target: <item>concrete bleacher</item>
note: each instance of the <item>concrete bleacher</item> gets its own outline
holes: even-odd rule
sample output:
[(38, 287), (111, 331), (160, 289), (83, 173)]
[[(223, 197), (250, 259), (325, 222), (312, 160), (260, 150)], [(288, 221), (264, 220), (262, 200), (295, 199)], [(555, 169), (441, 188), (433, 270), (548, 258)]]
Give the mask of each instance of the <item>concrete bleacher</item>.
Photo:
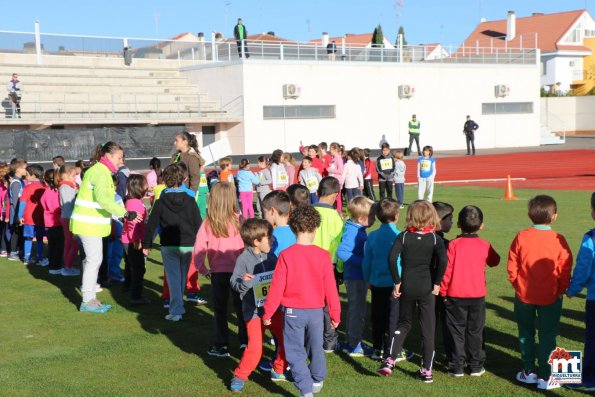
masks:
[(21, 124), (76, 122), (93, 123), (99, 120), (103, 121), (132, 123), (136, 121), (158, 123), (162, 120), (178, 119), (183, 120), (226, 119), (231, 117), (215, 100), (200, 92), (200, 87), (189, 81), (178, 68), (192, 63), (181, 61), (142, 59), (133, 59), (132, 66), (125, 66), (123, 60), (118, 58), (62, 57), (44, 56), (42, 65), (36, 64), (35, 56), (23, 54), (0, 54), (0, 76), (5, 76), (5, 85), (13, 72), (18, 73), (23, 86), (22, 119), (16, 120), (9, 118), (10, 111), (6, 92), (2, 98), (7, 117), (1, 119), (0, 123)]

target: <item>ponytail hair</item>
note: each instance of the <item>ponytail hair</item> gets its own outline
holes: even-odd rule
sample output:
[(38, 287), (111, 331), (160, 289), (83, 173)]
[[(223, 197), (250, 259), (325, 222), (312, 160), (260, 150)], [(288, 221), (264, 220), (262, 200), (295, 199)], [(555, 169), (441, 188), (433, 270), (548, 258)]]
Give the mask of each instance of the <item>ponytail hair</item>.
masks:
[(92, 160), (93, 163), (97, 162), (104, 156), (108, 153), (112, 154), (117, 151), (123, 151), (123, 148), (118, 144), (112, 141), (110, 141), (104, 144), (100, 144), (96, 146)]
[(198, 142), (196, 136), (186, 131), (182, 131), (177, 134), (177, 136), (181, 137), (183, 140), (187, 141), (190, 148), (194, 149), (195, 152), (199, 153), (198, 146)]
[(278, 164), (279, 164), (283, 154), (283, 151), (279, 149), (275, 150), (274, 150), (272, 154), (270, 159), (271, 163)]
[(56, 171), (52, 168), (47, 170), (46, 170), (44, 174), (44, 178), (45, 182), (50, 189), (55, 190), (56, 190), (57, 185), (55, 182), (55, 177)]
[[(65, 164), (64, 164), (55, 172), (54, 177), (54, 182), (55, 186), (59, 186), (60, 182), (65, 179), (62, 177), (71, 173), (76, 170), (75, 169), (76, 167), (71, 165)], [(81, 170), (82, 168), (82, 163), (81, 165)]]

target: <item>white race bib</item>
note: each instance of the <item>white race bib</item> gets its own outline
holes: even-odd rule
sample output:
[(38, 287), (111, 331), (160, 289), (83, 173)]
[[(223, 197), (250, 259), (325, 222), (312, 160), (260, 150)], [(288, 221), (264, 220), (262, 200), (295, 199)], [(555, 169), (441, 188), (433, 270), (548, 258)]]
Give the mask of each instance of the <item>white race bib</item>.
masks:
[(381, 159), (380, 162), (380, 166), (381, 170), (385, 170), (392, 169), (392, 160), (390, 159)]
[(420, 163), (420, 170), (425, 172), (429, 172), (431, 169), (431, 161), (427, 160), (421, 160)]
[(253, 286), (254, 297), (255, 301), (256, 307), (263, 307), (270, 288), (274, 271), (269, 271), (271, 272), (266, 272), (257, 274), (254, 279)]

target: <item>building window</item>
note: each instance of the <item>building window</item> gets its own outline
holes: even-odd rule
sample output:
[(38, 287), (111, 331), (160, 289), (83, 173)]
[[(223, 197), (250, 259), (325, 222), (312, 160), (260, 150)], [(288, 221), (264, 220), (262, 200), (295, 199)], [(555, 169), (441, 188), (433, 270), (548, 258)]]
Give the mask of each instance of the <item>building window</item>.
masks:
[(263, 119), (309, 119), (332, 118), (336, 118), (335, 105), (305, 105), (301, 106), (297, 105), (289, 105), (287, 106), (263, 106)]
[(508, 102), (504, 103), (482, 103), (482, 115), (507, 114), (528, 114), (533, 113), (533, 102)]

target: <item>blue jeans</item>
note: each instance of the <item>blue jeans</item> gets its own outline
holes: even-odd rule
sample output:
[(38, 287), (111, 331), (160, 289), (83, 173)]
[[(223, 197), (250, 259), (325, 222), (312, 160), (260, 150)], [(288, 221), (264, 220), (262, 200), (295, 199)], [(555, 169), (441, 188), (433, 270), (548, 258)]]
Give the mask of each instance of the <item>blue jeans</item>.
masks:
[(403, 205), (404, 203), (404, 183), (395, 183), (396, 192), (397, 200), (400, 205)]
[(347, 292), (348, 309), (347, 314), (346, 339), (350, 347), (353, 348), (357, 346), (362, 341), (366, 314), (366, 300), (368, 288), (366, 281), (362, 280), (345, 280), (345, 284)]
[[(285, 352), (287, 361), (291, 368), (292, 373), (296, 386), (299, 390), (301, 395), (312, 393), (313, 382), (322, 382), (326, 376), (326, 367), (325, 354), (323, 348), (323, 324), (324, 320), (323, 309), (306, 309), (284, 308), (284, 327), (283, 331)], [(310, 359), (310, 365), (306, 362)]]
[(25, 262), (29, 260), (31, 256), (32, 248), (32, 240), (35, 236), (36, 240), (36, 258), (38, 261), (43, 259), (44, 247), (43, 237), (45, 236), (45, 229), (43, 226), (29, 225), (24, 225), (23, 229), (24, 245), (24, 258)]
[(181, 315), (185, 314), (183, 295), (185, 289), (188, 272), (192, 256), (192, 251), (183, 252), (176, 247), (171, 248), (161, 247), (162, 259), (166, 274), (170, 293), (170, 302), (169, 313), (172, 315)]
[(349, 203), (352, 199), (361, 195), (362, 193), (360, 189), (358, 188), (347, 188), (343, 190), (345, 190), (346, 198), (347, 203)]

